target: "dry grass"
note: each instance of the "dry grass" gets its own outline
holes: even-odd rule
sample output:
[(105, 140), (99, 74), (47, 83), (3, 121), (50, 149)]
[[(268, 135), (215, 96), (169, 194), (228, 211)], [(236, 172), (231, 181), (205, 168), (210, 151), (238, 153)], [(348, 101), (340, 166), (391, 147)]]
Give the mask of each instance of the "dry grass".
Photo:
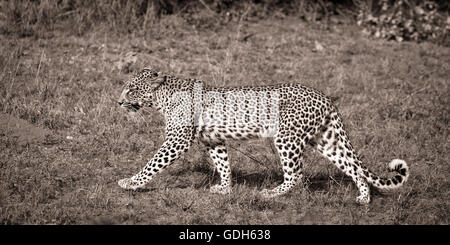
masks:
[[(56, 33), (53, 38), (16, 38), (10, 35), (0, 35), (0, 96), (1, 128), (0, 144), (0, 223), (5, 224), (449, 224), (449, 139), (448, 134), (450, 49), (427, 43), (396, 43), (371, 40), (361, 37), (354, 26), (336, 25), (326, 30), (306, 24), (295, 18), (272, 18), (256, 21), (242, 21), (218, 25), (211, 13), (199, 17), (195, 25), (176, 15), (167, 16), (150, 26), (145, 34), (119, 35), (98, 31), (79, 36)], [(310, 150), (305, 161), (305, 183), (287, 195), (271, 200), (264, 200), (256, 194), (262, 187), (273, 187), (282, 180), (280, 167), (268, 144), (264, 140), (245, 142), (230, 142), (230, 156), (233, 169), (233, 193), (228, 196), (210, 194), (208, 188), (219, 180), (201, 145), (194, 145), (187, 154), (153, 180), (145, 191), (137, 192), (124, 191), (118, 187), (117, 181), (140, 170), (163, 141), (164, 120), (152, 110), (145, 110), (142, 117), (130, 118), (116, 105), (123, 81), (134, 71), (149, 65), (183, 77), (196, 77), (216, 86), (255, 85), (289, 82), (301, 83), (322, 90), (337, 102), (353, 144), (368, 167), (381, 174), (386, 174), (385, 164), (393, 158), (404, 158), (411, 167), (411, 178), (401, 190), (387, 194), (375, 192), (370, 206), (355, 205), (356, 187), (325, 159)], [(44, 131), (46, 136), (26, 143), (27, 133), (14, 131), (9, 121)], [(127, 54), (136, 58), (136, 62), (127, 63), (123, 59)], [(314, 51), (316, 40), (323, 45), (324, 51)], [(205, 18), (210, 25), (200, 25)]]

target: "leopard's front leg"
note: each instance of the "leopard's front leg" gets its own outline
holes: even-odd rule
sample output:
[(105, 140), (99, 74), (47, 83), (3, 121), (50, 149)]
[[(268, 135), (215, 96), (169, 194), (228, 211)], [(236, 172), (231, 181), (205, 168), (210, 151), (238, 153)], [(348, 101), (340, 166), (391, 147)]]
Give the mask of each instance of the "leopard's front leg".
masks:
[(163, 170), (175, 160), (179, 158), (182, 153), (188, 150), (191, 144), (191, 141), (187, 139), (183, 139), (180, 137), (168, 137), (158, 151), (154, 156), (139, 173), (129, 178), (126, 178), (118, 181), (119, 186), (125, 189), (129, 189), (134, 190), (144, 187), (153, 177), (157, 173)]
[(215, 185), (210, 188), (210, 192), (213, 193), (223, 194), (227, 194), (231, 192), (231, 170), (230, 165), (228, 160), (228, 156), (227, 149), (224, 143), (217, 143), (212, 145), (208, 145), (208, 150), (210, 154), (211, 158), (214, 163), (219, 174), (221, 179), (220, 184)]

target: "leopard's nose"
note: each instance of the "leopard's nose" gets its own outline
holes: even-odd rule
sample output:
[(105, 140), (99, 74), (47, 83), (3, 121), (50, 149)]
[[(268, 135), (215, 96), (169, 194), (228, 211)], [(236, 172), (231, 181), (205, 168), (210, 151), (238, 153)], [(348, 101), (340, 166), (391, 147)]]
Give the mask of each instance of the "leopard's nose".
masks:
[(118, 103), (121, 107), (124, 103), (123, 101), (118, 101)]

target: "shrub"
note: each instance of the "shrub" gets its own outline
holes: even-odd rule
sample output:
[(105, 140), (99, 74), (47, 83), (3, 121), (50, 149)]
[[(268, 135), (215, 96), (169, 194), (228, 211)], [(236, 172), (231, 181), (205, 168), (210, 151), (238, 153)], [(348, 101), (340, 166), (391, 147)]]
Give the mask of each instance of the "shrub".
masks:
[(380, 38), (391, 39), (399, 41), (408, 40), (420, 41), (427, 40), (448, 44), (448, 39), (450, 27), (450, 19), (448, 15), (448, 0), (349, 0), (320, 0), (316, 1), (302, 0), (201, 0), (197, 1), (181, 0), (137, 0), (133, 1), (119, 0), (16, 0), (12, 1), (0, 1), (0, 34), (15, 34), (19, 36), (32, 36), (43, 37), (55, 30), (66, 31), (80, 35), (97, 28), (119, 33), (144, 32), (163, 15), (177, 14), (191, 23), (208, 27), (210, 23), (216, 23), (218, 18), (226, 23), (232, 20), (240, 20), (244, 15), (249, 19), (261, 19), (271, 16), (282, 17), (286, 15), (294, 15), (308, 22), (327, 21), (335, 14), (353, 21), (357, 15), (357, 24), (362, 26), (364, 33)]
[(447, 44), (448, 46), (448, 35), (450, 28), (450, 19), (445, 11), (438, 11), (439, 5), (435, 1), (407, 0), (382, 0), (375, 3), (366, 1), (358, 3), (359, 12), (357, 19), (357, 24), (362, 27), (365, 34), (384, 39), (400, 41), (406, 40), (421, 41), (427, 40)]
[(186, 0), (137, 0), (133, 1), (119, 0), (112, 0), (108, 1), (102, 0), (38, 0), (34, 1), (28, 0), (14, 0), (12, 1), (0, 1), (0, 34), (16, 34), (19, 36), (36, 36), (41, 37), (42, 33), (55, 30), (56, 29), (69, 31), (81, 35), (98, 26), (106, 26), (110, 30), (121, 33), (139, 31), (146, 28), (147, 23), (156, 19), (161, 15), (173, 13), (190, 2)]

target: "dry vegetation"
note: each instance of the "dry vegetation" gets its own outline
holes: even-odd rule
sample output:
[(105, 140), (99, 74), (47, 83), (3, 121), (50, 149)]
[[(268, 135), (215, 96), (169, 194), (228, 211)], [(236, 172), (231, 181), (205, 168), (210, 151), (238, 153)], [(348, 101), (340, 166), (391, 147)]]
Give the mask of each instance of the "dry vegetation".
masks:
[[(200, 11), (189, 14), (189, 19), (176, 13), (156, 18), (158, 11), (148, 11), (148, 22), (140, 19), (130, 25), (146, 23), (146, 27), (127, 30), (119, 28), (124, 24), (89, 26), (96, 19), (87, 12), (77, 15), (81, 19), (68, 26), (66, 22), (51, 20), (47, 26), (36, 20), (35, 24), (10, 26), (3, 20), (0, 37), (0, 189), (0, 224), (449, 224), (450, 187), (448, 122), (449, 118), (450, 48), (430, 43), (392, 42), (370, 39), (361, 35), (358, 27), (343, 20), (330, 23), (311, 23), (280, 12), (262, 18), (252, 15), (257, 7), (249, 5), (231, 13), (211, 11), (212, 4)], [(201, 145), (194, 145), (189, 152), (153, 180), (144, 191), (136, 192), (120, 190), (116, 182), (139, 171), (157, 150), (164, 137), (164, 119), (151, 109), (144, 111), (141, 116), (131, 118), (115, 104), (125, 79), (144, 66), (151, 66), (182, 77), (195, 77), (216, 86), (257, 85), (290, 82), (301, 83), (321, 90), (334, 99), (340, 110), (354, 146), (367, 166), (381, 174), (386, 174), (386, 163), (395, 158), (405, 159), (411, 167), (410, 180), (398, 191), (386, 194), (374, 191), (372, 204), (362, 207), (355, 203), (357, 187), (325, 159), (310, 150), (305, 160), (305, 182), (287, 195), (271, 200), (264, 200), (256, 193), (264, 187), (273, 187), (283, 180), (277, 158), (266, 141), (230, 142), (230, 157), (233, 168), (233, 194), (225, 196), (210, 194), (208, 190), (219, 179)]]

